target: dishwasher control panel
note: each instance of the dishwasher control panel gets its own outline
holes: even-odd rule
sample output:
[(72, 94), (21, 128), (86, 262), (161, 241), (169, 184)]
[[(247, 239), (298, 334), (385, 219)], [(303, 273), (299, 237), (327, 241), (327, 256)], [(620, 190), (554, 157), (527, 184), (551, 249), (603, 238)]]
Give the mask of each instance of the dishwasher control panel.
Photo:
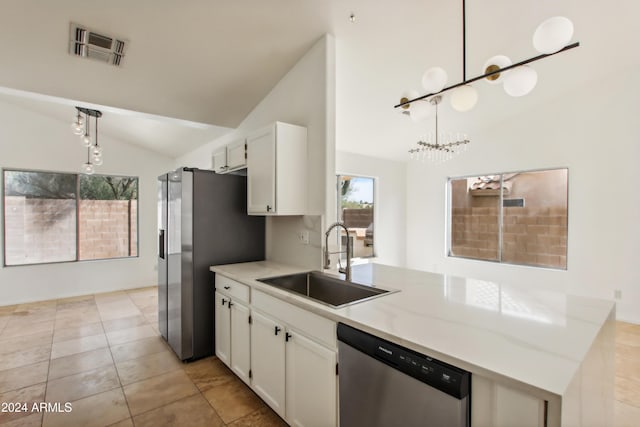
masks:
[(462, 399), (469, 395), (470, 387), (470, 373), (454, 366), (428, 356), (400, 346), (339, 322), (337, 330), (338, 340), (343, 342), (368, 355), (414, 378), (458, 399)]

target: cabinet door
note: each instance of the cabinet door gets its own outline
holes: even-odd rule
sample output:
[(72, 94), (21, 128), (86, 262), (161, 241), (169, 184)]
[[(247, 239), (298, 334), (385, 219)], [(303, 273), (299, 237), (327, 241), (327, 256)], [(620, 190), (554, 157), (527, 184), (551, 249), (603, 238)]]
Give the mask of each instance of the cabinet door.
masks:
[(212, 169), (217, 173), (224, 173), (227, 168), (227, 151), (226, 147), (222, 147), (214, 152), (212, 156)]
[(231, 346), (231, 324), (230, 311), (228, 308), (229, 298), (216, 291), (215, 294), (215, 353), (220, 360), (228, 366), (230, 366)]
[(495, 384), (495, 415), (492, 425), (499, 427), (507, 427), (515, 425), (525, 427), (541, 427), (547, 425), (545, 418), (544, 401), (520, 391), (503, 386), (499, 384)]
[(285, 331), (282, 325), (268, 317), (254, 311), (252, 312), (251, 341), (252, 383), (254, 391), (281, 417), (285, 418), (285, 346), (284, 337)]
[(299, 333), (288, 331), (290, 335), (286, 343), (286, 419), (292, 426), (316, 426), (320, 427), (333, 426), (337, 425), (337, 401), (336, 352), (316, 343)]
[(227, 147), (227, 165), (229, 169), (236, 169), (246, 165), (246, 145), (244, 137), (243, 139), (230, 143)]
[(277, 209), (275, 197), (276, 191), (275, 166), (275, 156), (276, 152), (275, 143), (275, 134), (274, 127), (272, 126), (252, 135), (247, 138), (247, 172), (248, 214), (256, 214), (275, 213)]
[(235, 301), (231, 301), (230, 313), (231, 319), (231, 334), (230, 338), (231, 358), (231, 368), (245, 383), (250, 384), (249, 372), (250, 366), (250, 336), (249, 313), (248, 307)]

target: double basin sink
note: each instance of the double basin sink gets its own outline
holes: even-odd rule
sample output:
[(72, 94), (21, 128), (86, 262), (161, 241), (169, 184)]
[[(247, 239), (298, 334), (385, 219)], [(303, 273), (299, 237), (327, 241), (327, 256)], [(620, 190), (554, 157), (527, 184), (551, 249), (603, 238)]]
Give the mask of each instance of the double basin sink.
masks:
[(330, 306), (334, 308), (338, 308), (372, 299), (394, 292), (389, 290), (375, 287), (362, 285), (317, 271), (308, 272), (261, 279), (258, 281), (311, 299)]

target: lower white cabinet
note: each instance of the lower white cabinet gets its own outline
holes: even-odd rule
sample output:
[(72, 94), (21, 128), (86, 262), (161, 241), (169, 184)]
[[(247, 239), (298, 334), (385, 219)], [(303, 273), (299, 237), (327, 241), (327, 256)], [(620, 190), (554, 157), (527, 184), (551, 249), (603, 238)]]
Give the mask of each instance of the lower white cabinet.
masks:
[(471, 383), (472, 388), (471, 417), (474, 426), (481, 427), (509, 427), (513, 426), (532, 427), (542, 427), (555, 425), (552, 421), (547, 419), (546, 401), (519, 389), (506, 386), (488, 378), (477, 375), (473, 375)]
[(336, 425), (337, 406), (336, 383), (336, 352), (325, 347), (294, 331), (289, 331), (288, 340), (286, 344), (286, 386), (286, 419), (292, 426), (331, 426)]
[(322, 427), (335, 426), (337, 422), (337, 392), (336, 351), (325, 347), (280, 321), (254, 310), (252, 314), (253, 321), (251, 334), (252, 368), (252, 385), (256, 393), (277, 413), (293, 426)]
[(285, 419), (285, 343), (284, 338), (285, 332), (282, 324), (266, 316), (254, 311), (252, 315), (251, 347), (252, 357), (252, 385), (255, 392), (281, 417)]
[(251, 367), (250, 360), (250, 309), (245, 305), (232, 300), (229, 301), (231, 322), (231, 335), (230, 339), (231, 347), (231, 368), (245, 383), (250, 384), (250, 371)]
[(227, 304), (230, 298), (223, 295), (217, 291), (215, 293), (215, 354), (220, 360), (228, 366), (230, 365), (231, 343), (231, 319)]
[(215, 340), (216, 354), (219, 359), (233, 370), (245, 383), (250, 384), (250, 379), (249, 372), (251, 367), (250, 362), (250, 329), (249, 318), (250, 312), (248, 306), (217, 291), (215, 293)]
[(215, 297), (215, 344), (217, 357), (246, 383), (280, 416), (293, 426), (318, 427), (337, 426), (337, 355), (335, 322), (278, 299), (226, 277), (217, 275)]

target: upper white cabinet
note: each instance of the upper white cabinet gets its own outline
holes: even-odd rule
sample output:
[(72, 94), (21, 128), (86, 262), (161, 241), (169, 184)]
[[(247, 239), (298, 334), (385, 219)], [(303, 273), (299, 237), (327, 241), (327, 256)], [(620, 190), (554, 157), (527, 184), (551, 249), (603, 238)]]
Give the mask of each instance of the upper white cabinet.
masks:
[(212, 169), (219, 174), (231, 172), (241, 169), (246, 168), (247, 163), (246, 142), (246, 138), (241, 138), (215, 151), (212, 156)]
[(251, 134), (247, 138), (248, 213), (254, 215), (302, 215), (306, 213), (307, 207), (307, 129), (303, 127), (280, 122), (275, 123)]
[(227, 156), (227, 166), (229, 171), (240, 169), (246, 167), (247, 163), (246, 143), (246, 139), (242, 138), (229, 144), (226, 148)]
[(227, 168), (227, 151), (226, 147), (222, 147), (213, 152), (212, 159), (212, 169), (217, 173), (225, 173)]

